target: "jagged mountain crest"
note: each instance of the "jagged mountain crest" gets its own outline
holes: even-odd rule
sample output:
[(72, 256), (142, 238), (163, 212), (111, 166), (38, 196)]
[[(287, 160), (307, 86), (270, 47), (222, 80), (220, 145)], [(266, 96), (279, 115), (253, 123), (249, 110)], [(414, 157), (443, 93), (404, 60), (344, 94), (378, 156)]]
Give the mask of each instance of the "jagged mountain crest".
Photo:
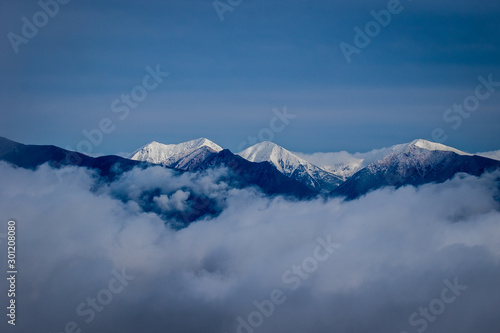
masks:
[(177, 144), (164, 144), (154, 141), (138, 149), (130, 155), (130, 159), (164, 165), (171, 166), (177, 163), (188, 155), (201, 148), (205, 147), (214, 152), (219, 152), (223, 150), (220, 146), (205, 138), (201, 138)]

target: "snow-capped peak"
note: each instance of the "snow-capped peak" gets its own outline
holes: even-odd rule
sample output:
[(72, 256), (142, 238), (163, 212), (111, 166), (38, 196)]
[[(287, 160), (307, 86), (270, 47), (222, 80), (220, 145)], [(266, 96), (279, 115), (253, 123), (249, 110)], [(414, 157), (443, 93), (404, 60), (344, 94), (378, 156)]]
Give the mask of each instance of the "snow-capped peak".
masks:
[(130, 158), (134, 160), (144, 161), (157, 164), (170, 165), (177, 162), (180, 159), (200, 148), (206, 147), (215, 152), (219, 152), (223, 150), (220, 146), (205, 138), (201, 138), (177, 144), (164, 144), (154, 141), (144, 146), (132, 153)]
[(264, 141), (257, 144), (242, 151), (238, 155), (252, 162), (262, 162), (266, 161), (275, 166), (278, 171), (291, 178), (299, 181), (311, 188), (318, 189), (322, 191), (328, 191), (337, 186), (341, 181), (339, 177), (320, 168), (301, 158), (282, 147), (274, 143), (268, 141)]
[(394, 146), (378, 149), (376, 149), (366, 153), (355, 153), (354, 156), (362, 158), (364, 160), (362, 164), (365, 166), (371, 163), (381, 160), (390, 155), (394, 154), (405, 153), (416, 148), (424, 149), (430, 151), (438, 151), (453, 152), (459, 155), (466, 155), (471, 156), (473, 155), (459, 150), (452, 147), (422, 139), (417, 139), (407, 143), (394, 145)]
[(425, 173), (427, 168), (431, 168), (435, 165), (440, 163), (448, 158), (449, 153), (465, 156), (472, 156), (472, 155), (451, 147), (421, 139), (417, 139), (409, 143), (392, 146), (388, 149), (386, 148), (378, 151), (378, 155), (382, 152), (385, 156), (365, 165), (372, 172), (377, 172), (380, 170), (387, 170), (395, 166), (398, 168), (397, 173), (405, 174), (408, 170), (413, 169), (421, 170), (421, 174)]
[(459, 155), (467, 155), (471, 156), (472, 154), (467, 153), (454, 148), (442, 144), (429, 141), (422, 139), (418, 139), (413, 141), (408, 145), (411, 145), (424, 149), (432, 151), (448, 151), (453, 152)]
[(429, 141), (422, 139), (417, 139), (407, 143), (399, 144), (388, 147), (373, 150), (368, 152), (351, 154), (347, 152), (319, 153), (309, 154), (295, 153), (299, 156), (329, 172), (346, 179), (358, 171), (372, 163), (379, 161), (392, 154), (406, 153), (415, 148), (424, 149), (428, 151), (442, 151), (453, 152), (459, 155), (472, 155), (451, 147), (442, 144)]
[(285, 174), (293, 172), (298, 165), (311, 165), (310, 163), (290, 152), (284, 148), (270, 141), (265, 141), (256, 144), (237, 154), (251, 162), (260, 162), (267, 161), (271, 163), (281, 172)]

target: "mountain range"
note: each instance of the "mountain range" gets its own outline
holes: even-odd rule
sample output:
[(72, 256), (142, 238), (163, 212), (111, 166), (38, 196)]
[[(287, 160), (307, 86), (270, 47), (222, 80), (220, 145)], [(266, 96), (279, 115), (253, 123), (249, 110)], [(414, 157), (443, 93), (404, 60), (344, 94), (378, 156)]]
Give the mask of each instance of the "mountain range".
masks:
[(399, 187), (407, 185), (417, 186), (428, 183), (445, 181), (460, 173), (475, 175), (500, 168), (500, 161), (487, 157), (487, 152), (480, 155), (470, 154), (448, 146), (420, 139), (365, 153), (350, 154), (346, 152), (306, 154), (294, 153), (272, 142), (260, 142), (236, 154), (205, 138), (201, 138), (178, 144), (164, 144), (154, 141), (138, 149), (125, 158), (111, 155), (95, 158), (53, 146), (25, 145), (0, 137), (0, 159), (24, 168), (34, 168), (46, 162), (56, 167), (75, 165), (97, 170), (101, 176), (113, 179), (132, 168), (158, 165), (180, 173), (201, 171), (223, 167), (228, 168), (227, 182), (236, 188), (255, 187), (268, 195), (287, 195), (299, 198), (319, 196), (341, 196), (351, 200), (376, 189), (388, 186)]
[[(266, 141), (258, 143), (236, 154), (253, 163), (269, 162), (277, 171), (289, 178), (302, 184), (313, 192), (353, 199), (376, 189), (388, 186), (420, 185), (433, 182), (444, 182), (460, 172), (477, 175), (489, 170), (494, 170), (500, 166), (500, 161), (487, 157), (466, 153), (455, 148), (421, 139), (417, 139), (411, 142), (374, 150), (370, 152), (353, 154), (327, 153), (308, 154), (294, 153), (274, 143)], [(221, 152), (222, 148), (208, 139), (201, 138), (176, 145), (163, 145), (153, 142), (141, 148), (129, 156), (131, 159), (161, 164), (174, 168), (193, 171), (206, 168), (209, 160)]]

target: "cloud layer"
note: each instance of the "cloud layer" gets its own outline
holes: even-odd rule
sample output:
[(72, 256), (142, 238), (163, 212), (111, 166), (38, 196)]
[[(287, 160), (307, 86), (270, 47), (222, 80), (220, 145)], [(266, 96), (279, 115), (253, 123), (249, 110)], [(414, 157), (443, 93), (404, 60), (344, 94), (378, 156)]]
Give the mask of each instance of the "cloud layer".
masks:
[[(186, 174), (177, 176), (162, 168), (132, 171), (113, 184), (99, 184), (96, 176), (84, 169), (72, 167), (56, 170), (44, 165), (35, 171), (19, 169), (0, 162), (0, 211), (5, 222), (12, 217), (17, 221), (19, 274), (18, 289), (18, 330), (26, 332), (62, 332), (73, 322), (84, 332), (238, 332), (304, 332), (424, 332), (499, 332), (500, 326), (497, 310), (500, 304), (499, 278), (500, 236), (499, 173), (486, 174), (479, 178), (461, 175), (443, 184), (430, 184), (419, 188), (381, 189), (355, 201), (343, 202), (339, 199), (292, 202), (279, 197), (268, 198), (254, 191), (232, 189), (218, 180), (225, 170), (207, 174)], [(186, 199), (193, 192), (209, 195), (221, 213), (215, 217), (208, 217), (178, 231), (165, 227), (165, 212), (184, 209), (189, 203)], [(412, 326), (408, 319), (415, 311), (422, 320), (419, 310), (439, 298), (446, 282), (456, 280), (468, 288), (432, 320)], [(256, 328), (242, 325), (238, 318), (247, 322), (258, 319), (256, 303), (265, 304), (275, 289), (282, 291), (285, 301), (275, 305), (271, 316), (262, 315), (262, 323)], [(318, 237), (340, 245), (325, 261), (317, 261), (314, 269), (309, 265), (318, 245)], [(144, 190), (161, 187), (151, 198), (162, 211), (144, 210), (140, 203)], [(6, 333), (11, 330), (3, 320), (0, 326)], [(119, 274), (130, 277), (120, 285)], [(0, 294), (6, 295), (6, 284), (1, 284)], [(96, 309), (91, 306), (92, 297), (98, 301)], [(0, 256), (6, 258), (6, 249), (2, 246)]]

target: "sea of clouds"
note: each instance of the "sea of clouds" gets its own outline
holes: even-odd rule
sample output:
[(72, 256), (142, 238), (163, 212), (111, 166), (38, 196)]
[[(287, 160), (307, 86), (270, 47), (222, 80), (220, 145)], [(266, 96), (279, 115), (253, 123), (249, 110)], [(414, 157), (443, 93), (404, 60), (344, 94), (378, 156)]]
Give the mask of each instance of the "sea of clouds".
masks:
[[(499, 171), (478, 177), (459, 175), (443, 184), (431, 184), (419, 187), (384, 188), (347, 203), (338, 198), (298, 201), (280, 197), (268, 198), (254, 189), (235, 189), (224, 182), (225, 170), (178, 174), (163, 168), (134, 169), (112, 183), (104, 183), (91, 171), (76, 167), (53, 169), (45, 164), (36, 170), (19, 169), (0, 162), (0, 218), (4, 226), (0, 233), (6, 233), (8, 219), (17, 221), (17, 323), (15, 328), (8, 325), (5, 314), (0, 326), (2, 332), (313, 332), (395, 332), (467, 332), (498, 333), (500, 329), (500, 234)], [(168, 223), (169, 212), (190, 209), (189, 196), (194, 193), (208, 197), (217, 212), (180, 229)], [(463, 286), (450, 302), (439, 301), (450, 282)], [(5, 241), (0, 244), (1, 269), (6, 271), (7, 246)], [(0, 283), (0, 303), (7, 306), (7, 283)], [(421, 315), (420, 311), (431, 304), (439, 314)], [(270, 312), (269, 302), (276, 290), (282, 293)], [(326, 242), (336, 243), (335, 250), (330, 252), (320, 245)], [(92, 308), (88, 299), (97, 299), (97, 308)], [(318, 248), (323, 259), (317, 260)], [(301, 266), (301, 273), (293, 273)]]

